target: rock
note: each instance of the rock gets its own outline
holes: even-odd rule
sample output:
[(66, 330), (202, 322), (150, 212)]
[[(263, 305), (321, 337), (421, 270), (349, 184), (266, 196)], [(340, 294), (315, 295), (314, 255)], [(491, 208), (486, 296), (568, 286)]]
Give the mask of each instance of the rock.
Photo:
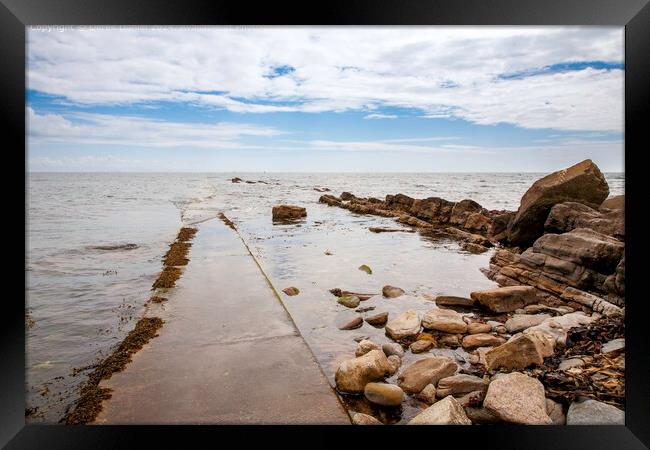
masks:
[(485, 322), (492, 327), (492, 331), (496, 331), (497, 328), (504, 325), (504, 324), (498, 321), (490, 320), (489, 320)]
[(471, 425), (472, 423), (465, 413), (464, 409), (460, 405), (454, 397), (448, 396), (429, 407), (414, 417), (409, 423), (409, 425)]
[(387, 356), (395, 355), (401, 358), (404, 356), (404, 351), (401, 345), (396, 343), (386, 343), (382, 345), (382, 350), (385, 354)]
[(514, 217), (516, 214), (516, 212), (507, 212), (499, 215), (492, 216), (492, 222), (490, 232), (490, 236), (496, 241), (502, 241), (507, 239), (507, 227), (509, 223)]
[(407, 367), (398, 377), (399, 385), (405, 392), (415, 394), (421, 392), (427, 384), (435, 384), (441, 379), (455, 374), (458, 368), (455, 362), (450, 357), (432, 357), (419, 360)]
[(357, 348), (355, 352), (355, 357), (359, 357), (364, 355), (370, 351), (374, 350), (378, 350), (380, 349), (379, 345), (369, 340), (365, 339), (358, 343)]
[(585, 204), (600, 205), (609, 193), (609, 188), (604, 176), (593, 162), (588, 159), (566, 169), (548, 175), (536, 181), (522, 197), (517, 213), (508, 225), (507, 234), (510, 244), (516, 246), (527, 246), (543, 234), (544, 230), (544, 224), (552, 207), (557, 204), (570, 201)]
[(404, 211), (409, 211), (415, 200), (414, 199), (403, 194), (397, 194), (395, 195), (387, 195), (385, 200), (387, 204), (390, 208), (397, 209)]
[(571, 368), (584, 366), (586, 362), (579, 358), (570, 358), (561, 361), (558, 367), (558, 370), (565, 371)]
[(551, 316), (546, 314), (533, 315), (523, 314), (515, 314), (513, 317), (506, 321), (505, 326), (509, 333), (515, 333), (523, 330), (527, 328), (541, 324), (545, 320), (551, 318)]
[(613, 209), (597, 210), (583, 204), (572, 202), (567, 202), (553, 206), (544, 225), (545, 231), (549, 233), (562, 233), (569, 232), (578, 228), (587, 228), (602, 234), (614, 237), (619, 240), (623, 240), (625, 236), (624, 209)]
[(422, 326), (426, 329), (430, 329), (448, 333), (465, 333), (467, 329), (467, 325), (463, 320), (461, 315), (456, 311), (449, 309), (432, 309), (425, 313), (422, 318)]
[(415, 231), (410, 229), (404, 228), (399, 228), (377, 227), (369, 227), (368, 230), (374, 233), (395, 232), (404, 232), (411, 233)]
[(612, 209), (616, 210), (625, 208), (625, 195), (619, 195), (617, 196), (613, 196), (608, 198), (602, 202), (599, 209)]
[(439, 296), (435, 298), (435, 302), (437, 306), (446, 306), (467, 307), (467, 308), (475, 306), (476, 301), (470, 298), (466, 298), (453, 296)]
[(344, 201), (348, 201), (354, 199), (356, 199), (356, 196), (349, 192), (344, 192), (340, 195), (340, 199)]
[(372, 271), (370, 267), (364, 264), (365, 265), (361, 265), (358, 269), (365, 272), (370, 275), (371, 273), (372, 275)]
[(365, 307), (360, 307), (356, 309), (355, 308), (355, 312), (363, 313), (366, 312), (374, 310), (377, 307), (373, 306), (369, 306)]
[(577, 228), (569, 232), (561, 234), (546, 234), (535, 241), (533, 245), (533, 252), (547, 255), (585, 267), (589, 268), (601, 273), (609, 274), (614, 272), (623, 255), (625, 244), (617, 239), (597, 232), (587, 228)]
[(396, 406), (402, 404), (404, 393), (400, 387), (391, 384), (370, 382), (372, 383), (367, 383), (364, 389), (364, 395), (370, 402), (384, 406)]
[(537, 302), (537, 298), (535, 290), (532, 286), (507, 286), (481, 291), (475, 291), (470, 294), (471, 298), (477, 301), (483, 306), (493, 312), (500, 313), (513, 311), (517, 309), (522, 308), (527, 305)]
[(484, 407), (464, 407), (466, 414), (473, 424), (492, 424), (501, 422), (501, 419), (496, 415)]
[(290, 287), (283, 289), (283, 291), (286, 295), (293, 296), (298, 295), (300, 291), (299, 290), (298, 288), (294, 287)]
[(467, 333), (472, 334), (477, 334), (482, 333), (480, 334), (488, 333), (492, 331), (492, 326), (486, 323), (472, 322), (467, 325)]
[(371, 325), (376, 327), (380, 327), (385, 325), (388, 319), (389, 313), (387, 312), (383, 312), (375, 314), (374, 314), (370, 316), (366, 317), (365, 321)]
[(545, 357), (553, 355), (554, 349), (554, 342), (552, 338), (540, 333), (526, 335), (528, 334), (518, 333), (510, 338), (506, 343), (498, 346), (486, 352), (485, 357), (486, 366), (490, 370), (495, 370), (499, 368), (503, 368), (511, 370), (520, 370), (534, 364), (541, 365)]
[(351, 330), (359, 328), (363, 325), (363, 318), (360, 316), (351, 316), (347, 315), (342, 317), (337, 320), (337, 328), (340, 330)]
[(417, 199), (412, 202), (409, 212), (420, 219), (438, 223), (448, 223), (451, 213), (455, 203), (436, 197), (431, 197), (424, 199)]
[(595, 312), (600, 313), (606, 316), (611, 316), (624, 315), (623, 309), (613, 304), (608, 302), (602, 298), (590, 293), (571, 287), (567, 287), (562, 293), (561, 298), (567, 301), (575, 302), (590, 308)]
[(484, 333), (479, 333), (465, 336), (462, 340), (462, 344), (463, 348), (472, 348), (490, 346), (497, 346), (505, 343), (505, 339), (501, 337), (490, 334)]
[(416, 354), (425, 352), (429, 350), (433, 347), (433, 342), (429, 340), (418, 340), (410, 345), (410, 349), (412, 353)]
[(338, 303), (349, 308), (355, 308), (359, 306), (360, 302), (360, 301), (359, 297), (355, 296), (349, 296), (346, 295), (339, 297), (337, 301)]
[(453, 225), (458, 225), (463, 227), (467, 221), (470, 215), (474, 213), (481, 213), (483, 209), (480, 204), (470, 199), (465, 199), (455, 204), (451, 212), (449, 223)]
[(472, 391), (463, 395), (459, 397), (455, 396), (461, 406), (465, 407), (469, 406), (469, 407), (481, 405), (486, 393), (487, 383), (486, 384), (486, 388), (482, 390)]
[(546, 411), (552, 421), (553, 425), (566, 425), (566, 417), (563, 411), (562, 405), (552, 400), (547, 398), (546, 401)]
[(234, 183), (239, 183), (243, 181), (242, 179), (238, 177), (235, 177), (231, 179), (231, 182)]
[(448, 227), (444, 230), (458, 238), (457, 239), (475, 244), (481, 245), (485, 247), (492, 247), (493, 245), (488, 239), (478, 234), (474, 234), (452, 227)]
[(605, 354), (620, 351), (625, 349), (625, 338), (618, 338), (620, 339), (615, 339), (608, 342), (603, 345), (601, 349), (601, 353)]
[(360, 357), (344, 361), (339, 366), (335, 375), (335, 381), (338, 390), (342, 392), (356, 394), (362, 393), (366, 384), (384, 377), (389, 374), (390, 368), (389, 363), (384, 353), (378, 350), (373, 350)]
[(361, 413), (355, 413), (352, 418), (352, 423), (355, 425), (383, 425), (380, 421), (373, 417), (369, 415)]
[(361, 300), (359, 301), (363, 301), (367, 300), (377, 294), (368, 294), (358, 293), (342, 290), (338, 288), (335, 288), (328, 291), (337, 297), (346, 296), (355, 296), (357, 297)]
[(625, 412), (611, 405), (591, 399), (581, 402), (573, 402), (569, 407), (566, 418), (566, 425), (625, 425)]
[(417, 394), (416, 398), (430, 405), (436, 402), (436, 388), (434, 384), (427, 384), (424, 388), (419, 394)]
[(470, 230), (474, 231), (478, 231), (484, 233), (489, 233), (492, 221), (491, 218), (479, 212), (477, 212), (468, 215), (467, 219), (463, 227)]
[(389, 375), (390, 376), (394, 375), (398, 371), (401, 366), (401, 359), (399, 356), (395, 355), (391, 355), (387, 357), (390, 366)]
[(498, 376), (490, 383), (483, 404), (487, 409), (504, 421), (519, 424), (548, 425), (553, 423), (546, 411), (546, 400), (544, 387), (540, 381), (518, 372), (514, 372)]
[(395, 318), (387, 322), (385, 328), (386, 334), (394, 340), (398, 340), (414, 336), (418, 334), (420, 330), (420, 318), (417, 312), (412, 310), (408, 310)]
[(595, 320), (594, 318), (586, 315), (582, 312), (575, 312), (547, 319), (537, 326), (531, 327), (523, 331), (524, 334), (538, 334), (539, 332), (555, 340), (556, 345), (566, 345), (567, 333), (570, 329), (590, 324)]
[(436, 396), (439, 398), (443, 398), (449, 395), (456, 396), (460, 394), (465, 394), (476, 391), (483, 391), (487, 389), (488, 383), (483, 379), (473, 375), (463, 374), (457, 374), (452, 376), (440, 379), (438, 383)]
[(307, 216), (306, 209), (302, 207), (291, 205), (277, 205), (272, 207), (272, 217), (274, 221), (290, 221), (299, 219)]
[(328, 194), (324, 194), (326, 195), (322, 195), (319, 199), (319, 202), (322, 203), (328, 204), (330, 206), (341, 206), (341, 200), (332, 195)]
[(468, 242), (460, 242), (460, 247), (464, 250), (474, 254), (480, 254), (485, 252), (489, 249), (481, 245)]
[(444, 346), (452, 348), (460, 347), (462, 339), (462, 335), (458, 334), (444, 334), (439, 336), (437, 342), (440, 346)]
[(388, 285), (383, 287), (382, 292), (385, 297), (390, 298), (396, 298), (404, 294), (404, 290), (400, 288)]

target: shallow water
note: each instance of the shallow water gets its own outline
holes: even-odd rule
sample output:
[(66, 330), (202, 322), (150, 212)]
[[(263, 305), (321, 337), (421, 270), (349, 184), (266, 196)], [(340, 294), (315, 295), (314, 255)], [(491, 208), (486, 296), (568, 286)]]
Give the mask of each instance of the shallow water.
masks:
[[(359, 215), (317, 203), (321, 194), (314, 187), (329, 187), (336, 196), (346, 190), (360, 196), (383, 196), (400, 192), (416, 197), (437, 196), (455, 201), (470, 197), (489, 209), (516, 209), (521, 195), (541, 174), (88, 174), (32, 174), (28, 175), (27, 260), (27, 289), (26, 312), (33, 323), (27, 330), (27, 407), (39, 407), (30, 420), (57, 421), (75, 399), (76, 388), (88, 371), (78, 370), (101, 359), (126, 335), (143, 311), (151, 285), (160, 270), (160, 260), (181, 225), (198, 223), (215, 217), (220, 210), (235, 222), (244, 240), (278, 290), (294, 284), (302, 293), (294, 297), (281, 296), (330, 381), (338, 361), (354, 354), (354, 337), (369, 336), (383, 343), (383, 331), (366, 325), (354, 331), (338, 331), (332, 324), (344, 309), (327, 290), (337, 287), (360, 292), (379, 292), (384, 284), (398, 285), (410, 295), (389, 301), (377, 296), (361, 304), (394, 314), (409, 308), (423, 311), (431, 307), (419, 294), (467, 295), (470, 291), (494, 285), (480, 273), (479, 268), (486, 267), (491, 253), (475, 255), (462, 252), (453, 241), (428, 242), (416, 233), (369, 233), (367, 227), (380, 224), (396, 226), (392, 219)], [(304, 222), (296, 225), (273, 225), (270, 216), (271, 205), (284, 202), (306, 206), (309, 215)], [(624, 192), (623, 174), (607, 174), (612, 196)], [(264, 180), (270, 184), (230, 183), (234, 175), (247, 180)], [(374, 271), (370, 276), (356, 268), (365, 263)], [(401, 417), (411, 415), (408, 404)]]

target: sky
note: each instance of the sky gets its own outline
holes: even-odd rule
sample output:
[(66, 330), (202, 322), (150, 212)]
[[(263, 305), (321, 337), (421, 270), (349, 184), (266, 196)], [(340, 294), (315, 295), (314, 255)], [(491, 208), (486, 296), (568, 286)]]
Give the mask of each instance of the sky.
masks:
[(542, 172), (557, 170), (590, 158), (605, 172), (624, 171), (624, 28), (620, 27), (234, 27), (39, 27), (28, 28), (26, 77), (27, 162), (29, 171), (280, 172)]

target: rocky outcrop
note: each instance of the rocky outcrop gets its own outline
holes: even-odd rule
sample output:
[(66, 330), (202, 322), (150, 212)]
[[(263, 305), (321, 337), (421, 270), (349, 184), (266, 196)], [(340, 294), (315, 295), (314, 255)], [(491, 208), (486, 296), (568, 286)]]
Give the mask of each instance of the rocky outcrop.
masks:
[(363, 393), (365, 387), (368, 383), (382, 378), (388, 375), (390, 371), (389, 363), (384, 353), (378, 350), (372, 350), (362, 356), (353, 359), (347, 360), (340, 364), (336, 372), (335, 377), (336, 386), (339, 391), (347, 393), (358, 394)]
[(603, 174), (591, 160), (586, 160), (570, 167), (550, 174), (535, 182), (523, 196), (516, 215), (509, 223), (507, 229), (507, 239), (511, 245), (528, 246), (544, 233), (544, 225), (551, 209), (556, 204), (566, 202), (576, 202), (597, 207), (606, 199), (609, 193), (609, 188)]
[(549, 425), (553, 423), (546, 411), (546, 403), (544, 386), (536, 379), (518, 372), (498, 376), (489, 385), (486, 396), (483, 402), (484, 407), (504, 421), (518, 424), (541, 425)]
[(624, 210), (620, 209), (603, 209), (597, 210), (586, 205), (574, 202), (565, 202), (552, 207), (544, 226), (545, 232), (556, 233), (563, 233), (571, 231), (578, 228), (585, 228), (621, 240), (625, 239)]
[(302, 218), (307, 216), (306, 209), (302, 207), (291, 205), (277, 205), (272, 207), (272, 217), (274, 221), (291, 221), (298, 220)]

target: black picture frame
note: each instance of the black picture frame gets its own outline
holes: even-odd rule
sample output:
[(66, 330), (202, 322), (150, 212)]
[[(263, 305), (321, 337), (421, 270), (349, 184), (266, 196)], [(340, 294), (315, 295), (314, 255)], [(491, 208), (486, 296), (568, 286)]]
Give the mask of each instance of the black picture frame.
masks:
[[(94, 426), (25, 425), (25, 332), (24, 305), (13, 294), (5, 297), (0, 330), (0, 444), (12, 449), (39, 448), (83, 449), (128, 448), (137, 444), (152, 447), (157, 443), (163, 448), (187, 446), (196, 439), (204, 439), (211, 447), (226, 443), (224, 433), (242, 443), (263, 434), (278, 442), (293, 442), (304, 445), (334, 441), (331, 445), (351, 444), (366, 447), (372, 438), (393, 439), (406, 445), (436, 445), (442, 437), (456, 447), (515, 449), (578, 449), (628, 449), (645, 448), (650, 445), (649, 337), (643, 281), (643, 240), (641, 228), (645, 222), (641, 203), (645, 176), (643, 152), (648, 150), (648, 140), (644, 134), (650, 103), (650, 7), (647, 0), (485, 0), (403, 1), (341, 0), (294, 5), (269, 2), (187, 0), (180, 2), (145, 0), (114, 0), (106, 3), (99, 0), (0, 0), (0, 30), (2, 102), (0, 106), (4, 142), (12, 144), (4, 149), (13, 157), (9, 172), (17, 171), (20, 164), (26, 171), (26, 162), (17, 149), (25, 148), (25, 27), (31, 25), (191, 25), (252, 25), (551, 25), (606, 25), (625, 26), (625, 142), (627, 298), (626, 311), (626, 426), (540, 426), (440, 427), (435, 432), (426, 427), (356, 427), (232, 427)], [(15, 279), (26, 279), (24, 269), (12, 262), (5, 268), (17, 271)], [(15, 184), (5, 186), (5, 192), (12, 193), (17, 190)]]

